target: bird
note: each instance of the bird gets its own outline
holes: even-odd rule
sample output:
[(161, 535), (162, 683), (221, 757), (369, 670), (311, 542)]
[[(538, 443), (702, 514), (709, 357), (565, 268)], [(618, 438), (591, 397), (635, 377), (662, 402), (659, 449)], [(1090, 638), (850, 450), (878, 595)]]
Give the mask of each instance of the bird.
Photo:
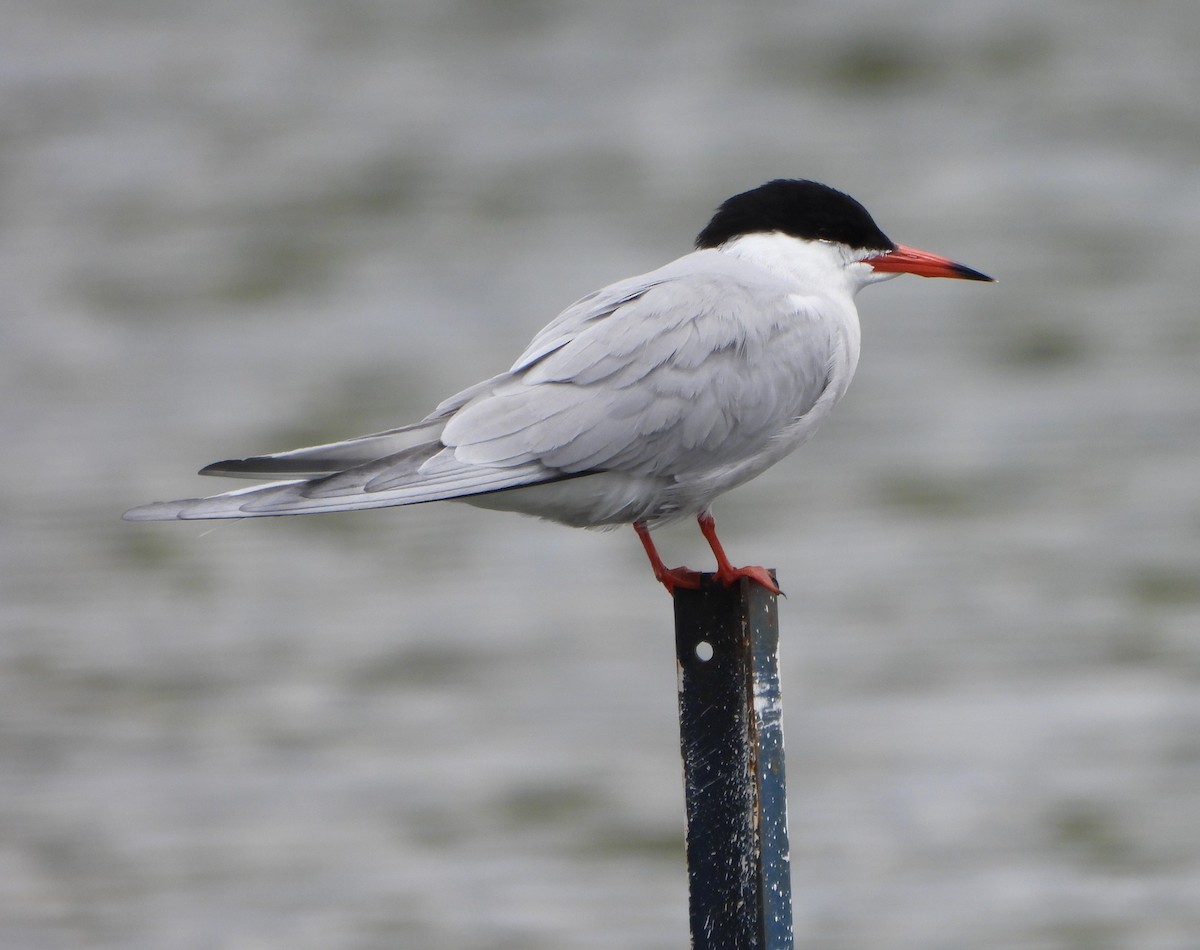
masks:
[(778, 595), (780, 587), (763, 566), (734, 567), (718, 538), (711, 508), (715, 498), (755, 477), (808, 441), (846, 391), (859, 361), (861, 330), (854, 297), (865, 286), (904, 274), (983, 281), (994, 279), (948, 258), (895, 243), (885, 235), (862, 204), (830, 186), (806, 179), (777, 179), (724, 200), (695, 240), (693, 250), (655, 270), (610, 284), (568, 306), (533, 338), (509, 369), (447, 398), (419, 422), (343, 441), (212, 463), (199, 474), (265, 480), (249, 488), (131, 508), (123, 517), (131, 521), (246, 518), (344, 511), (451, 500), (530, 515), (580, 528), (634, 527), (656, 579), (670, 592), (701, 587), (705, 575), (685, 567), (667, 568), (651, 538), (651, 529), (676, 520), (694, 517), (716, 560), (715, 579), (728, 587), (744, 578)]

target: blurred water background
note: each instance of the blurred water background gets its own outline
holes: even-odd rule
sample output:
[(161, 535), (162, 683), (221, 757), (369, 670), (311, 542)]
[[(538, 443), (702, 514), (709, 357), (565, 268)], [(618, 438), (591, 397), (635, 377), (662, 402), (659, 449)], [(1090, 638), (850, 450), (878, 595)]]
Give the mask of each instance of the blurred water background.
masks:
[[(950, 255), (1000, 278), (997, 286), (903, 279), (863, 293), (864, 356), (850, 393), (813, 444), (716, 507), (734, 559), (775, 565), (790, 596), (781, 609), (797, 944), (806, 948), (1194, 948), (1200, 946), (1200, 329), (1194, 276), (1200, 236), (1200, 6), (1191, 1), (721, 3), (239, 0), (7, 0), (0, 46), (0, 403), (5, 461), (0, 490), (0, 946), (16, 948), (422, 948), (496, 950), (684, 947), (687, 923), (670, 606), (629, 531), (597, 535), (454, 505), (233, 524), (129, 525), (117, 519), (126, 506), (223, 486), (190, 474), (207, 461), (370, 432), (419, 417), (444, 395), (507, 366), (533, 332), (578, 296), (681, 255), (720, 199), (777, 176), (818, 178), (858, 196), (893, 239)], [(667, 561), (709, 565), (693, 525), (660, 532)]]

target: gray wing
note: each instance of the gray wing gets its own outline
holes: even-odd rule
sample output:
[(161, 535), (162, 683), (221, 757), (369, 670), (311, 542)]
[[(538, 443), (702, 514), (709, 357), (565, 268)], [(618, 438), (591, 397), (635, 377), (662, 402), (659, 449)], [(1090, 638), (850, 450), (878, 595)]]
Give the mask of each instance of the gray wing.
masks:
[(827, 386), (830, 361), (839, 341), (818, 307), (795, 296), (793, 288), (763, 271), (714, 251), (693, 253), (643, 280), (640, 293), (628, 295), (599, 318), (581, 314), (546, 328), (509, 372), (485, 397), (468, 401), (448, 419), (441, 437), (460, 460), (480, 465), (514, 465), (536, 461), (559, 472), (616, 471), (678, 479), (730, 464), (762, 450), (775, 436), (810, 409)]
[(607, 470), (672, 480), (731, 463), (761, 449), (792, 420), (807, 411), (825, 388), (830, 349), (829, 330), (814, 308), (806, 309), (766, 274), (711, 250), (693, 253), (656, 272), (613, 285), (574, 304), (537, 335), (510, 371), (449, 398), (420, 423), (342, 442), (209, 465), (203, 473), (286, 480), (209, 497), (144, 505), (125, 514), (128, 520), (231, 518), (371, 508), (473, 496)]
[[(214, 462), (200, 470), (200, 474), (255, 479), (312, 479), (381, 461), (390, 456), (397, 456), (398, 467), (413, 456), (399, 454), (406, 450), (437, 443), (446, 422), (468, 402), (490, 395), (519, 369), (515, 367), (511, 371), (468, 388), (443, 401), (424, 419), (417, 423), (347, 440), (265, 455)], [(585, 297), (565, 310), (536, 336), (519, 362), (529, 362), (531, 353), (547, 353), (559, 348), (580, 329), (605, 318), (646, 291), (652, 284), (641, 278), (634, 278), (608, 287)]]

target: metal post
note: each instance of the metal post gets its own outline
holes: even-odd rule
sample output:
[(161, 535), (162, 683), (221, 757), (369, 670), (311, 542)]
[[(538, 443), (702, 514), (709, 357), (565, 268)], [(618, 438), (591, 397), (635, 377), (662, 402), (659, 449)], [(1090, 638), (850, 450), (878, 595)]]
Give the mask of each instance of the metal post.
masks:
[(678, 666), (681, 743), (685, 781), (692, 950), (791, 950), (793, 943), (781, 704), (777, 659), (778, 627), (776, 597), (747, 579), (728, 589), (707, 574), (699, 591), (677, 589), (674, 596)]

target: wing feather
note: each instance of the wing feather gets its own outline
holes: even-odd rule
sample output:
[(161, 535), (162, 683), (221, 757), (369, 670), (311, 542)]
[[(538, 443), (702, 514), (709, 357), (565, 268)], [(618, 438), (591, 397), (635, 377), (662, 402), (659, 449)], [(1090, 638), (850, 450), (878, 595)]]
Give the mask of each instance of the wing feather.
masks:
[(446, 420), (463, 405), (483, 393), (490, 393), (495, 384), (507, 376), (498, 376), (475, 385), (445, 400), (422, 421), (382, 432), (341, 441), (259, 456), (215, 462), (202, 468), (198, 474), (230, 477), (278, 479), (281, 475), (299, 478), (315, 478), (349, 469), (390, 456), (395, 456), (407, 449), (427, 444), (439, 437)]
[(456, 499), (556, 480), (560, 476), (547, 472), (543, 465), (529, 464), (503, 469), (492, 469), (456, 464), (434, 473), (426, 473), (405, 469), (403, 474), (388, 475), (385, 471), (387, 460), (380, 461), (332, 477), (338, 481), (332, 488), (326, 479), (284, 481), (198, 498), (156, 503), (132, 509), (124, 515), (126, 521), (234, 518), (357, 510)]
[(499, 391), (463, 407), (448, 420), (441, 439), (462, 460), (478, 464), (511, 465), (536, 461), (564, 473), (615, 469), (637, 475), (687, 475), (757, 451), (815, 404), (824, 389), (836, 339), (817, 307), (807, 306), (765, 272), (721, 267), (711, 260), (677, 275), (662, 272), (601, 314), (577, 315), (572, 329), (536, 351), (536, 359), (521, 359)]
[[(475, 496), (529, 487), (587, 474), (611, 472), (653, 492), (737, 465), (760, 453), (821, 399), (840, 340), (823, 308), (795, 296), (795, 283), (716, 251), (696, 251), (648, 275), (619, 282), (570, 306), (536, 336), (509, 371), (450, 397), (419, 423), (353, 439), (274, 454), (213, 463), (202, 473), (285, 480), (211, 496), (143, 506), (125, 514), (131, 520), (230, 518), (351, 510)], [(573, 523), (592, 523), (559, 492), (555, 517)], [(620, 510), (643, 510), (625, 500)]]

